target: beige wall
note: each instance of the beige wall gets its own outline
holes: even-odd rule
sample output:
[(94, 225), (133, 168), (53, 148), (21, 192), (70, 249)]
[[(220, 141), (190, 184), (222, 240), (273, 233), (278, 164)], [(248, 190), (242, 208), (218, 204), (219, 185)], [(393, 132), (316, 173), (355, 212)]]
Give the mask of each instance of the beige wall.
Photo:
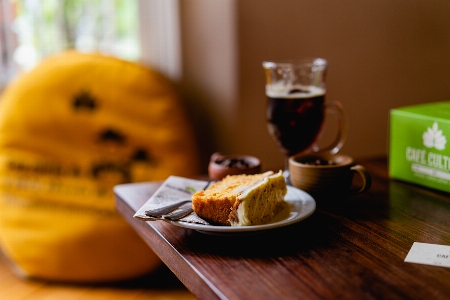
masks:
[(238, 74), (237, 15), (235, 9), (235, 2), (228, 0), (180, 0), (180, 5), (182, 45), (183, 76), (181, 86), (185, 93), (192, 114), (196, 122), (196, 129), (199, 136), (205, 166), (211, 154), (216, 151), (227, 153), (246, 151), (238, 146), (234, 136), (238, 127), (237, 118), (238, 105), (239, 101), (238, 94), (239, 87)]
[[(261, 62), (267, 59), (320, 56), (329, 60), (330, 64), (328, 75), (328, 99), (342, 102), (347, 112), (350, 124), (349, 138), (342, 151), (354, 156), (387, 154), (388, 113), (391, 108), (418, 103), (450, 100), (450, 2), (446, 0), (414, 0), (410, 1), (390, 0), (364, 1), (299, 0), (216, 0), (182, 0), (182, 9), (184, 46), (185, 76), (184, 80), (194, 98), (201, 98), (206, 109), (213, 116), (210, 128), (217, 141), (214, 148), (206, 151), (219, 150), (228, 153), (244, 153), (256, 155), (262, 159), (265, 166), (271, 168), (282, 164), (282, 157), (267, 133), (265, 125), (265, 107), (264, 80)], [(225, 97), (220, 90), (221, 81), (232, 88)], [(204, 57), (219, 58), (215, 62), (205, 61)], [(221, 42), (224, 47), (217, 47)]]

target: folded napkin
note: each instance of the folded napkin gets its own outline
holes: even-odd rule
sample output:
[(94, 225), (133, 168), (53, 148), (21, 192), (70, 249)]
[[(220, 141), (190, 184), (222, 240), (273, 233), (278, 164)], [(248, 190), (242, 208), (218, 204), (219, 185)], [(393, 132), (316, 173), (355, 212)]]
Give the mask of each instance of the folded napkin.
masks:
[[(148, 221), (165, 220), (159, 217), (155, 217), (147, 216), (145, 211), (159, 208), (184, 200), (190, 200), (192, 195), (196, 192), (207, 188), (211, 182), (210, 181), (198, 180), (175, 176), (171, 176), (165, 180), (161, 186), (157, 190), (137, 212), (135, 213), (134, 218), (144, 221)], [(188, 215), (178, 220), (179, 221), (209, 225), (209, 223), (199, 217), (193, 212)], [(181, 208), (185, 205), (192, 205), (192, 203), (187, 203), (180, 207)]]

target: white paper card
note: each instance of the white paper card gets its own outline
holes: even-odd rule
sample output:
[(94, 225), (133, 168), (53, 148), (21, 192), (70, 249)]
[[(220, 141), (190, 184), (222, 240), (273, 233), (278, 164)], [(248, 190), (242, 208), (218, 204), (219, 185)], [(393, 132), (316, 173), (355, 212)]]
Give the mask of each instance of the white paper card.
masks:
[(450, 246), (443, 245), (422, 243), (414, 242), (408, 254), (405, 259), (405, 262), (415, 263), (422, 264), (445, 267), (450, 267)]

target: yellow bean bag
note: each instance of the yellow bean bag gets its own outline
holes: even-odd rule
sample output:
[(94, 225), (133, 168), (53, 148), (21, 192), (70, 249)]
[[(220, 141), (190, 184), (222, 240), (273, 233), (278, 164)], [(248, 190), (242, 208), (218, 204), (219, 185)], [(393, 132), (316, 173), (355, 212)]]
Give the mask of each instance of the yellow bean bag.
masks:
[(31, 71), (22, 75), (7, 87), (0, 100), (0, 246), (6, 257), (12, 261), (20, 274), (26, 277), (71, 282), (98, 282), (128, 279), (149, 272), (160, 263), (159, 259), (115, 210), (113, 185), (130, 182), (165, 180), (169, 175), (190, 176), (198, 173), (198, 154), (190, 124), (181, 106), (179, 97), (170, 83), (154, 71), (136, 64), (97, 54), (84, 54), (72, 51), (48, 58)]

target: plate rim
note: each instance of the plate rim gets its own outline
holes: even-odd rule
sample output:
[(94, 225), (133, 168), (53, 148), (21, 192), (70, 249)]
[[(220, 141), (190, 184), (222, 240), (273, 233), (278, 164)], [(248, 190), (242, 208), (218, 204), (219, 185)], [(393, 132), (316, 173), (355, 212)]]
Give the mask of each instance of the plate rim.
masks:
[(287, 190), (288, 188), (287, 197), (291, 191), (291, 193), (296, 192), (301, 194), (303, 196), (299, 199), (290, 199), (285, 202), (296, 202), (301, 201), (306, 203), (307, 210), (301, 214), (292, 219), (287, 218), (274, 223), (265, 224), (261, 225), (249, 226), (225, 226), (205, 225), (193, 223), (182, 221), (170, 221), (170, 223), (176, 226), (195, 230), (200, 232), (207, 233), (219, 233), (224, 234), (229, 233), (231, 234), (243, 232), (253, 232), (273, 229), (290, 225), (294, 224), (303, 220), (309, 217), (315, 212), (316, 208), (316, 202), (312, 196), (308, 193), (303, 190), (287, 185)]

